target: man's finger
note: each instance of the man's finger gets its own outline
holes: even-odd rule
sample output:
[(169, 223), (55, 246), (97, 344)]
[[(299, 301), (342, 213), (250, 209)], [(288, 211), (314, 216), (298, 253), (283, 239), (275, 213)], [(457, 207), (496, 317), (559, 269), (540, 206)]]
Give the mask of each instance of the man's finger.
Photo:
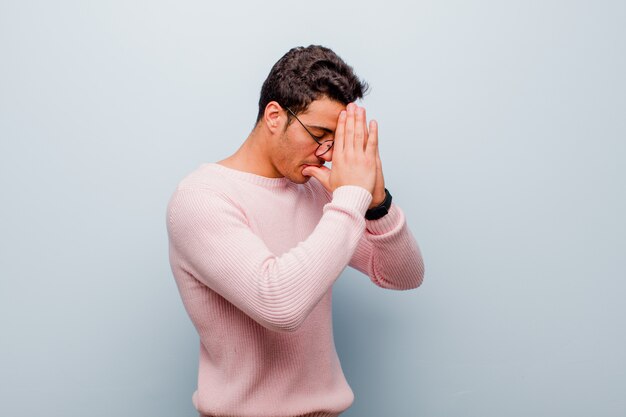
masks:
[(366, 109), (362, 107), (363, 113), (362, 126), (364, 134), (364, 141), (362, 149), (364, 152), (366, 149), (366, 147), (369, 136), (367, 120)]
[(355, 103), (350, 103), (347, 108), (347, 112), (345, 125), (344, 144), (344, 151), (350, 153), (354, 150), (354, 143), (355, 111)]
[(354, 141), (353, 146), (355, 151), (363, 152), (365, 148), (366, 136), (367, 129), (366, 128), (365, 113), (363, 108), (356, 107), (355, 116), (354, 131), (355, 129), (354, 137)]
[(339, 153), (343, 152), (344, 148), (345, 123), (346, 119), (346, 111), (344, 110), (339, 113), (338, 121), (337, 126), (335, 130), (333, 152), (339, 152)]
[(377, 183), (381, 182), (381, 187), (384, 191), (384, 177), (382, 167), (382, 163), (380, 158), (380, 154), (377, 148), (376, 162), (377, 176)]
[(368, 140), (366, 146), (366, 152), (371, 158), (376, 158), (378, 151), (378, 125), (376, 120), (371, 120), (369, 124), (369, 135)]

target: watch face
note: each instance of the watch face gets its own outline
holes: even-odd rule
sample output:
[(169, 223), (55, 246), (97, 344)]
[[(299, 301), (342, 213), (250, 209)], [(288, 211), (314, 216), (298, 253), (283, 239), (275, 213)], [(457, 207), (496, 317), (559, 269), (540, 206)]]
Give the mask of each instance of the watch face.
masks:
[(378, 219), (382, 217), (388, 213), (388, 211), (387, 207), (383, 206), (379, 206), (366, 212), (366, 219), (370, 220), (374, 220)]
[(378, 209), (374, 209), (369, 212), (367, 212), (365, 218), (368, 220), (376, 220), (382, 217), (387, 214), (387, 210), (384, 208), (376, 208)]

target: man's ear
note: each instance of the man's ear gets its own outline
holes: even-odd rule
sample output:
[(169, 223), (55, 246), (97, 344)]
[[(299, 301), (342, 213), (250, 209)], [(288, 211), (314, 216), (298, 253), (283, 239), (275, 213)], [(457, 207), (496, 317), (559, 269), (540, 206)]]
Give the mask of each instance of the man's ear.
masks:
[(276, 101), (272, 101), (267, 104), (265, 108), (263, 121), (268, 129), (273, 133), (283, 130), (283, 127), (286, 122), (287, 118), (284, 109)]

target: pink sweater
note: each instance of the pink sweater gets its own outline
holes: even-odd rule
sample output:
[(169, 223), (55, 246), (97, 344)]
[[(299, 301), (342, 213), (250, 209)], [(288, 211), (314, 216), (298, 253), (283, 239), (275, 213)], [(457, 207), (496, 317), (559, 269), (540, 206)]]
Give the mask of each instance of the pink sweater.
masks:
[(331, 287), (348, 264), (368, 275), (373, 283), (383, 288), (402, 290), (415, 288), (421, 284), (424, 270), (420, 251), (406, 224), (403, 212), (394, 204), (386, 217), (373, 221), (365, 221), (364, 214), (372, 198), (369, 192), (358, 186), (340, 186), (331, 196), (314, 177), (304, 185), (295, 184), (285, 178), (268, 178), (207, 162), (180, 181), (169, 203), (167, 211), (170, 262), (184, 305), (200, 336), (198, 387), (192, 398), (195, 406), (205, 416), (251, 417), (336, 416), (352, 404), (354, 396), (344, 377), (333, 342), (331, 310)]

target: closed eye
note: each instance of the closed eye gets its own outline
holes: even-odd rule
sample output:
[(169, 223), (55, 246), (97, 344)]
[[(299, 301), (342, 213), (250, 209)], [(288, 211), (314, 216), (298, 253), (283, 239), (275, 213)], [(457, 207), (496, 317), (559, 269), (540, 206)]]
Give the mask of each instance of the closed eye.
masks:
[[(309, 126), (309, 130), (314, 137), (318, 140), (322, 140), (323, 139), (327, 136), (329, 136), (333, 134), (333, 130), (324, 127), (316, 126)], [(324, 132), (320, 135), (317, 134), (317, 131), (321, 131)]]

